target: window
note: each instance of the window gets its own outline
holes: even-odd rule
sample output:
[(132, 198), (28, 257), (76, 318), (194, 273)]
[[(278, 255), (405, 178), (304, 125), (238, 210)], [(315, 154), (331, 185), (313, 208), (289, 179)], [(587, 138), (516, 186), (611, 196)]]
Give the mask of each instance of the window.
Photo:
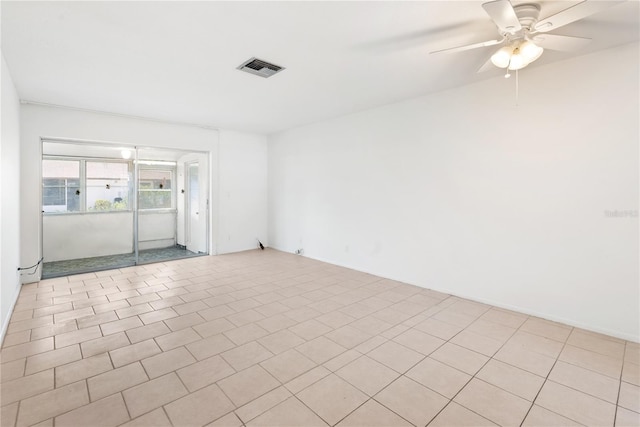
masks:
[(108, 162), (86, 161), (86, 202), (87, 210), (94, 211), (126, 210), (130, 207), (128, 205), (129, 185), (129, 167), (128, 163), (118, 162)]
[[(65, 158), (50, 156), (42, 160), (43, 208), (44, 213), (125, 211), (133, 208), (131, 197), (133, 193), (133, 162), (114, 159), (105, 160)], [(145, 163), (141, 162), (139, 169), (138, 210), (175, 209), (174, 179), (176, 171), (175, 162), (151, 162)]]
[(80, 210), (80, 162), (72, 160), (52, 160), (44, 159), (43, 164), (43, 210), (46, 212), (72, 212)]
[(43, 212), (50, 213), (109, 211), (130, 210), (129, 198), (131, 181), (130, 176), (131, 163), (124, 161), (102, 161), (85, 159), (75, 160), (50, 157), (42, 160), (43, 194)]
[(139, 196), (138, 201), (139, 205), (139, 209), (143, 210), (150, 209), (171, 209), (173, 206), (173, 201), (172, 170), (162, 169), (145, 169), (139, 169)]

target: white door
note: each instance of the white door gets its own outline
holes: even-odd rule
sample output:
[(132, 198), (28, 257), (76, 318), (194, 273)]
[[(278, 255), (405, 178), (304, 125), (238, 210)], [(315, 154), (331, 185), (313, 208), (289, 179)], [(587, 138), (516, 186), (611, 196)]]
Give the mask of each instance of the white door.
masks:
[(187, 247), (188, 251), (205, 253), (207, 250), (206, 246), (207, 238), (206, 220), (207, 214), (206, 198), (202, 198), (203, 192), (200, 187), (200, 169), (199, 164), (196, 160), (195, 162), (186, 163), (187, 195), (186, 199), (188, 216), (187, 221)]

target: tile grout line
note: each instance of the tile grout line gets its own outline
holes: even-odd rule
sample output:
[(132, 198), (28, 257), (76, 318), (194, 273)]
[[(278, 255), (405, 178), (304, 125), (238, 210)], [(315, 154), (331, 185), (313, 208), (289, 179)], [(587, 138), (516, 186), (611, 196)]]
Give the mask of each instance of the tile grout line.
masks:
[[(520, 425), (521, 427), (524, 421), (533, 407), (535, 405), (540, 393), (544, 387), (547, 382), (551, 380), (548, 379), (553, 370), (566, 346), (570, 336), (574, 328), (572, 327), (567, 338), (563, 344), (562, 348), (556, 357), (553, 364), (545, 377), (542, 385), (536, 394), (528, 411), (525, 417)], [(561, 414), (557, 414), (556, 412), (544, 407), (543, 408), (551, 412), (566, 418), (572, 419)], [(571, 420), (576, 422), (581, 423), (575, 420)]]
[(624, 365), (626, 354), (627, 349), (627, 345), (625, 342), (625, 345), (623, 353), (622, 365), (620, 373), (619, 383), (617, 396), (616, 399), (614, 417), (614, 421), (613, 425), (615, 426), (619, 406), (619, 402), (622, 384), (623, 381), (622, 378), (624, 370)]
[[(421, 353), (411, 349), (395, 341), (393, 342), (403, 347), (413, 351), (423, 356), (421, 359), (412, 365), (402, 373), (400, 373), (398, 377), (384, 387), (375, 394), (377, 395), (387, 388), (392, 384), (398, 380), (399, 378), (404, 377), (411, 381), (413, 381), (420, 385), (424, 387), (423, 385), (410, 378), (405, 376), (405, 374), (427, 358), (429, 357), (429, 355), (425, 355)], [(360, 407), (370, 400), (373, 400), (401, 418), (406, 420), (406, 419), (392, 409), (387, 407), (385, 404), (376, 400), (375, 395), (369, 397), (366, 401), (350, 412), (343, 417), (339, 422), (350, 415), (350, 414), (354, 412)], [(388, 329), (391, 329), (397, 326), (403, 325), (408, 327), (407, 329), (396, 336), (396, 337), (406, 332), (411, 329), (415, 329), (415, 325), (411, 326), (405, 325), (406, 322), (410, 320), (423, 314), (423, 312), (415, 315), (406, 320), (395, 325)], [(466, 328), (464, 328), (457, 333), (448, 340), (447, 340), (437, 348), (429, 354), (434, 352), (448, 342), (453, 338), (459, 333)], [(450, 399), (444, 407), (429, 421), (429, 423), (434, 420), (437, 416), (453, 399)], [(452, 305), (456, 303), (454, 302), (453, 304), (449, 304), (448, 306), (443, 308), (434, 314), (434, 315)], [(436, 391), (426, 387), (436, 393), (441, 395), (446, 399), (449, 399), (446, 395), (445, 397)], [(358, 390), (360, 390), (357, 387), (347, 381), (347, 383)], [(397, 302), (403, 301), (412, 296), (409, 296)], [(384, 342), (393, 341), (395, 339), (391, 338)], [(378, 346), (374, 348), (374, 349), (384, 344), (383, 343)], [(360, 354), (366, 356), (365, 352)], [(446, 298), (445, 300), (441, 301), (442, 302), (450, 298)], [(425, 310), (425, 311), (429, 310), (431, 307)], [(379, 311), (384, 310), (383, 309), (377, 310)], [(396, 373), (398, 372), (392, 369)], [(417, 330), (421, 333), (422, 331)], [(388, 306), (384, 308), (389, 308)], [(334, 374), (336, 372), (331, 372)], [(372, 315), (376, 313), (372, 313)], [(430, 318), (430, 316), (426, 318)], [(471, 381), (472, 377), (469, 381)], [(408, 420), (407, 421), (411, 424)]]
[[(336, 358), (346, 353), (351, 350), (353, 350), (361, 354), (361, 356), (364, 356), (365, 354), (358, 351), (354, 349), (348, 349), (348, 348), (344, 350), (346, 351), (341, 352), (330, 359), (324, 363), (316, 365), (315, 367), (308, 370), (304, 372), (293, 378), (289, 381), (288, 382), (292, 381), (297, 378), (298, 378), (307, 373), (318, 367), (324, 367), (324, 365), (325, 363), (335, 359)], [(300, 390), (297, 393), (293, 394), (293, 393), (291, 394), (299, 400), (300, 400), (297, 396), (297, 394), (308, 388), (325, 378), (326, 378), (326, 376), (324, 377), (319, 379), (308, 385), (304, 388)], [(324, 337), (326, 338), (338, 345), (341, 345), (337, 343), (336, 343), (332, 340), (330, 338)], [(335, 374), (335, 372), (334, 371), (328, 370), (331, 373), (328, 375)], [(369, 397), (363, 404), (372, 399), (372, 397)], [(279, 381), (281, 385), (282, 386), (286, 388), (286, 387), (287, 386)], [(340, 327), (338, 328), (333, 328), (331, 332), (337, 329), (340, 329)], [(308, 408), (308, 406), (302, 402), (301, 402), (304, 406)], [(319, 417), (323, 420), (325, 420), (317, 414), (315, 414)], [(319, 338), (321, 336), (325, 336), (327, 334), (325, 334), (318, 337), (315, 338)], [(338, 310), (336, 310), (329, 312), (329, 313), (334, 312)], [(308, 409), (315, 413), (311, 408)], [(360, 319), (355, 319), (352, 321), (356, 321)], [(306, 341), (305, 339), (305, 343), (313, 340)], [(349, 415), (352, 411), (349, 414), (345, 415), (345, 417)], [(331, 327), (330, 325), (326, 325), (325, 323), (326, 326)], [(353, 387), (354, 386), (347, 382), (349, 384)], [(332, 297), (330, 297), (325, 298), (328, 299)], [(349, 324), (354, 322), (350, 322), (347, 324)], [(250, 403), (252, 402), (248, 402), (247, 404)], [(293, 349), (295, 350), (295, 346)], [(355, 411), (357, 408), (353, 410)], [(320, 322), (323, 323), (324, 325), (324, 322)], [(288, 328), (284, 328), (287, 329), (288, 331)], [(325, 313), (325, 314), (329, 314), (327, 313)], [(342, 325), (345, 326), (347, 325)], [(255, 400), (258, 398), (254, 399)]]
[[(298, 295), (302, 295), (306, 292), (311, 292), (320, 288), (311, 288), (305, 287), (307, 288), (302, 287), (301, 288), (299, 284), (297, 285), (293, 285), (293, 286), (294, 287), (302, 289), (299, 293), (295, 294)], [(361, 354), (362, 355), (366, 355), (366, 353), (356, 350), (354, 349), (359, 346), (355, 346), (354, 348), (350, 349), (347, 348), (344, 352), (342, 352), (334, 357), (338, 357), (348, 351), (353, 350)], [(319, 300), (310, 300), (312, 301), (309, 305), (314, 304), (318, 302), (331, 299), (332, 297), (337, 295), (338, 294), (334, 295), (328, 296), (326, 298)], [(253, 289), (261, 284), (258, 284), (258, 285), (252, 287), (246, 288), (238, 287), (234, 288), (237, 290), (231, 292), (237, 293), (240, 292), (245, 289)], [(352, 323), (357, 321), (362, 318), (373, 315), (377, 312), (383, 310), (381, 309), (377, 310), (379, 311), (374, 312), (359, 318), (354, 319), (353, 321), (348, 323), (349, 326)], [(352, 291), (356, 289), (364, 288), (366, 287), (368, 283), (363, 283), (358, 286), (359, 287), (354, 288), (350, 288), (350, 291), (345, 291), (348, 292)], [(394, 339), (392, 338), (388, 338), (383, 336), (385, 339), (385, 341), (383, 343), (379, 344), (375, 347), (374, 348), (369, 350), (369, 352), (383, 344), (389, 341)], [(408, 295), (410, 296), (406, 296), (401, 300), (394, 302), (396, 303), (400, 303), (398, 302), (404, 301), (412, 296), (413, 295)], [(339, 307), (338, 309), (330, 311), (326, 313), (324, 312), (320, 312), (323, 314), (327, 314), (333, 312), (337, 312), (341, 309)], [(420, 313), (410, 318), (405, 321), (406, 322), (410, 320), (423, 314), (424, 313)], [(405, 323), (403, 322), (400, 323), (395, 325), (388, 329), (387, 330), (391, 329), (397, 326), (402, 325)], [(414, 326), (409, 326), (408, 325), (407, 330), (414, 329), (417, 324), (412, 325)], [(373, 338), (377, 336), (382, 336), (382, 335), (380, 332), (379, 334), (375, 334), (371, 337), (369, 339)], [(369, 334), (365, 331), (361, 330), (357, 328), (359, 332)], [(466, 326), (466, 327), (462, 329), (459, 333), (467, 329), (469, 325)], [(332, 331), (335, 330), (339, 329), (344, 326), (347, 326), (345, 325), (344, 325), (339, 328), (333, 328)], [(292, 286), (286, 286), (288, 287), (284, 287), (281, 289), (287, 289), (285, 288), (293, 287)], [(382, 292), (383, 291), (380, 291), (373, 295), (374, 296)], [(362, 301), (362, 300), (352, 303), (355, 304), (356, 304)], [(480, 316), (473, 321), (476, 321), (482, 316)], [(429, 356), (426, 356), (422, 358), (421, 361), (425, 359), (425, 358)], [(309, 283), (313, 282), (313, 279), (310, 279)], [(192, 285), (184, 285), (185, 288)], [(445, 308), (440, 309), (441, 312), (443, 310), (447, 307), (443, 307)], [(489, 360), (493, 359), (493, 357), (492, 355), (489, 359)], [(438, 313), (433, 313), (430, 317)], [(503, 345), (504, 346), (508, 340), (508, 338)], [(369, 400), (373, 399), (370, 397), (365, 403)], [(365, 343), (369, 340), (366, 340), (362, 343)], [(407, 372), (412, 368), (409, 368), (405, 373)], [(303, 373), (299, 375), (301, 376), (305, 374)], [(472, 379), (475, 378), (475, 374), (472, 378)], [(556, 357), (556, 362), (558, 359), (558, 357)], [(322, 364), (320, 365), (316, 365), (319, 366), (323, 366)], [(194, 292), (198, 291), (196, 290), (192, 291)], [(217, 295), (211, 295), (215, 297)], [(302, 307), (308, 307), (308, 305), (305, 306)], [(389, 306), (388, 306), (384, 308), (389, 308)], [(111, 359), (111, 363), (113, 364), (113, 362)], [(405, 374), (403, 372), (403, 374), (401, 374), (401, 376)], [(382, 280), (383, 279), (379, 279), (378, 281)], [(288, 307), (291, 309), (294, 309), (290, 307)], [(397, 345), (403, 345), (401, 344), (397, 343), (399, 344)], [(176, 371), (171, 371), (174, 372), (178, 372)], [(375, 283), (377, 282), (373, 282), (371, 283)], [(226, 285), (222, 285), (220, 286), (224, 286)], [(391, 288), (389, 289), (393, 289), (395, 288)], [(474, 351), (472, 350), (468, 349), (471, 351)], [(488, 363), (488, 361), (484, 364)], [(207, 292), (210, 294), (212, 293)], [(446, 321), (443, 322), (447, 323)], [(329, 326), (330, 328), (330, 325), (326, 325)], [(403, 332), (400, 333), (404, 333), (404, 330)], [(309, 341), (304, 340), (307, 342)], [(249, 401), (247, 404), (250, 403)], [(189, 280), (189, 278), (186, 279)], [(149, 286), (148, 283), (147, 286)], [(348, 303), (347, 307), (349, 305)], [(248, 297), (251, 298), (253, 297)], [(298, 324), (300, 323), (299, 321)], [(145, 326), (147, 325), (142, 325)], [(323, 336), (325, 335), (320, 335)], [(155, 336), (154, 339), (155, 341)], [(329, 339), (331, 338), (326, 338)], [(566, 346), (566, 341), (565, 344)], [(564, 349), (564, 344), (563, 347)], [(467, 347), (462, 347), (465, 348)], [(198, 362), (193, 362), (196, 363)]]
[[(129, 419), (129, 420), (125, 422), (128, 422), (132, 420), (131, 414), (126, 401), (122, 392), (123, 391), (121, 391), (116, 394), (121, 394), (120, 395), (122, 400)], [(113, 393), (115, 394), (117, 393)]]
[[(314, 414), (321, 420), (326, 424), (329, 426), (334, 426), (331, 424), (318, 414), (311, 408), (302, 401), (297, 395), (297, 393), (295, 394), (292, 393), (292, 396), (306, 408)], [(341, 420), (336, 423), (337, 425)]]
[[(169, 422), (171, 426), (174, 426), (174, 424), (170, 417), (169, 416), (168, 412), (166, 410), (165, 405), (164, 405), (160, 407), (160, 408), (165, 416), (166, 418)], [(142, 415), (140, 415), (140, 416), (135, 419), (139, 419)], [(152, 412), (154, 411), (151, 411), (148, 413)], [(133, 418), (130, 420), (134, 420)]]
[[(441, 412), (442, 412), (453, 402), (459, 405), (481, 417), (490, 421), (493, 422), (493, 421), (471, 409), (457, 402), (454, 402), (454, 400), (460, 393), (476, 376), (491, 360), (494, 360), (492, 355), (476, 372), (475, 374), (471, 375), (471, 378), (455, 393), (453, 397), (449, 399), (449, 402), (426, 424), (428, 425), (436, 419)], [(507, 340), (494, 352), (494, 355), (497, 354), (515, 334), (519, 330), (529, 317), (527, 318), (518, 328), (514, 330)], [(490, 309), (489, 309), (475, 319), (472, 323), (468, 325), (445, 342), (445, 344), (451, 342), (450, 341), (476, 321)], [(508, 393), (513, 394), (505, 390), (500, 387), (494, 386), (493, 384), (487, 383), (502, 390)], [(470, 349), (466, 349), (470, 351), (475, 351)], [(449, 366), (447, 363), (441, 362)], [(483, 381), (479, 377), (478, 380)], [(451, 366), (452, 368), (457, 369), (457, 368)], [(443, 344), (439, 348), (445, 345)], [(450, 343), (452, 344), (457, 345), (454, 343)], [(467, 348), (462, 346), (461, 346), (463, 348)], [(436, 349), (434, 352), (438, 350)], [(486, 357), (486, 355), (482, 355)], [(447, 398), (449, 397), (444, 396)], [(480, 354), (482, 353), (477, 353)], [(525, 417), (526, 419), (526, 414)]]
[[(404, 419), (411, 424), (414, 424), (408, 420), (394, 410), (385, 405), (384, 403), (375, 399), (375, 397), (390, 386), (399, 379), (403, 377), (420, 385), (427, 388), (435, 393), (441, 395), (434, 390), (432, 390), (416, 381), (408, 377), (405, 377), (403, 373), (397, 378), (382, 389), (376, 393), (377, 394), (373, 396), (369, 399), (373, 400), (391, 412), (395, 414), (401, 418)], [(442, 408), (428, 421), (426, 425), (432, 422), (438, 415), (442, 410), (449, 405), (450, 401)], [(412, 366), (412, 367), (416, 365), (421, 362), (419, 362)], [(421, 361), (427, 358), (427, 356), (421, 360)], [(445, 395), (444, 398), (448, 399)]]
[(15, 416), (14, 417), (13, 424), (11, 425), (16, 426), (17, 426), (17, 422), (19, 418), (22, 401), (24, 399), (22, 399), (17, 402), (18, 403), (18, 407), (17, 407)]

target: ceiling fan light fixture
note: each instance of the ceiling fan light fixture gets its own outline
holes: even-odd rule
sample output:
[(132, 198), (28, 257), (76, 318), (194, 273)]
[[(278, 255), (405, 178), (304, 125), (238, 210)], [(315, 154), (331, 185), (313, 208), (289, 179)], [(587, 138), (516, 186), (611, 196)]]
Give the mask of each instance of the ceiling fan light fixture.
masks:
[(498, 68), (507, 69), (506, 77), (510, 76), (508, 70), (517, 70), (525, 67), (539, 58), (544, 51), (542, 45), (548, 49), (564, 51), (570, 51), (581, 47), (591, 39), (581, 37), (565, 36), (557, 34), (545, 34), (550, 31), (554, 31), (564, 26), (580, 20), (611, 7), (625, 2), (625, 0), (589, 1), (585, 0), (577, 1), (577, 4), (569, 5), (558, 12), (540, 19), (541, 3), (552, 3), (550, 2), (529, 2), (529, 0), (489, 0), (481, 6), (496, 26), (501, 39), (469, 44), (431, 52), (431, 53), (458, 52), (498, 45), (502, 45), (477, 71), (482, 72), (492, 69), (491, 64)]
[(506, 68), (509, 70), (520, 70), (539, 58), (545, 50), (530, 40), (518, 40), (512, 42), (508, 45), (501, 48), (492, 55), (491, 61), (497, 68)]
[(509, 65), (513, 51), (513, 49), (509, 46), (504, 46), (494, 53), (491, 58), (491, 62), (498, 68), (507, 68)]
[(526, 59), (522, 53), (521, 53), (519, 48), (515, 48), (517, 49), (514, 49), (513, 54), (511, 57), (508, 68), (510, 70), (518, 70), (523, 68), (527, 66), (528, 64), (527, 60)]
[(525, 59), (528, 64), (538, 59), (542, 54), (544, 50), (543, 48), (537, 45), (533, 42), (527, 39), (519, 48), (521, 54)]

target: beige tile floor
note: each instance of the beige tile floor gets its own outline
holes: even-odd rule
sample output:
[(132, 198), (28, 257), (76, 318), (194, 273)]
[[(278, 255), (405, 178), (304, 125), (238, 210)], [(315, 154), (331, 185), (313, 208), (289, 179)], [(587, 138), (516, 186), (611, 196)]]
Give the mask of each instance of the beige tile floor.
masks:
[(640, 425), (640, 345), (273, 250), (266, 250), (169, 262), (47, 280), (23, 286), (1, 352), (1, 426), (242, 426), (397, 426), (572, 425), (617, 426)]

